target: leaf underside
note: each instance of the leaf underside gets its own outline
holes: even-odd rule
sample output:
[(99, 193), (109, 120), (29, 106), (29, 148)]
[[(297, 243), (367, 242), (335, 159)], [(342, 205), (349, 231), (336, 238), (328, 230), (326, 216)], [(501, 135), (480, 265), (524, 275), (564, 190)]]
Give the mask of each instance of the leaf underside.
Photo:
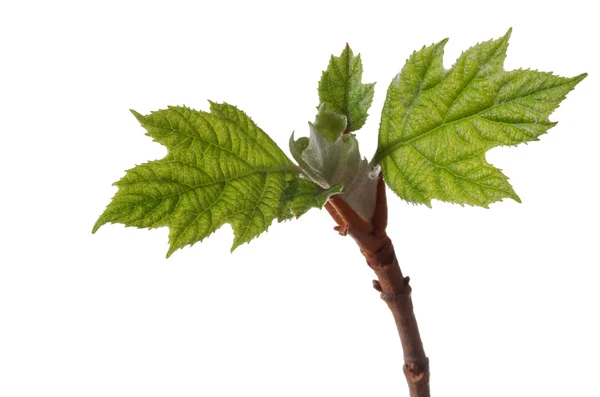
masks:
[(464, 52), (450, 70), (444, 70), (442, 62), (443, 52), (447, 39), (413, 53), (402, 70), (393, 80), (388, 90), (381, 118), (378, 147), (372, 163), (381, 164), (385, 180), (391, 189), (404, 200), (430, 206), (432, 199), (455, 203), (486, 207), (491, 203), (507, 198), (520, 201), (504, 174), (486, 161), (485, 152), (496, 146), (513, 146), (523, 142), (535, 141), (557, 123), (548, 121), (548, 117), (566, 96), (587, 74), (566, 78), (532, 70), (503, 71), (503, 66), (511, 30), (502, 38), (478, 44)]
[(321, 207), (329, 196), (339, 192), (339, 186), (326, 190), (307, 180), (300, 178), (298, 169), (281, 150), (245, 113), (230, 105), (211, 103), (209, 113), (183, 107), (170, 107), (145, 116), (131, 111), (153, 139), (168, 148), (168, 154), (162, 159), (141, 164), (128, 171), (122, 179), (115, 183), (119, 190), (94, 226), (93, 232), (106, 223), (119, 223), (140, 228), (154, 228), (166, 226), (170, 228), (168, 258), (175, 250), (202, 240), (226, 223), (231, 224), (235, 235), (232, 250), (264, 232), (275, 219), (282, 221), (302, 214), (312, 207)]
[(347, 117), (347, 132), (359, 130), (364, 124), (368, 115), (368, 110), (372, 102), (374, 93), (374, 83), (368, 84), (362, 84), (362, 77), (363, 69), (360, 55), (355, 56), (349, 46), (347, 45), (339, 57), (332, 56), (327, 69), (322, 74), (318, 87), (319, 98), (321, 104), (325, 104), (333, 111)]

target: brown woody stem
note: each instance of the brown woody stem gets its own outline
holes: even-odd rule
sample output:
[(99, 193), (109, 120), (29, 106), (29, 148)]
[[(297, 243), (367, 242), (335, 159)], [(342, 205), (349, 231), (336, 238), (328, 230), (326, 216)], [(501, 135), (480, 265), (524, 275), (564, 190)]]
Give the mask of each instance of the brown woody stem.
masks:
[(430, 397), (429, 384), (429, 360), (425, 354), (414, 313), (408, 277), (404, 277), (399, 266), (392, 243), (385, 231), (387, 224), (387, 207), (385, 185), (380, 174), (377, 190), (377, 203), (373, 219), (369, 222), (360, 217), (339, 195), (331, 196), (325, 207), (338, 225), (335, 229), (343, 235), (349, 234), (357, 243), (368, 264), (374, 271), (378, 279), (373, 281), (373, 287), (381, 293), (381, 297), (386, 303), (393, 314), (402, 345), (404, 360), (403, 370), (408, 384), (411, 397)]

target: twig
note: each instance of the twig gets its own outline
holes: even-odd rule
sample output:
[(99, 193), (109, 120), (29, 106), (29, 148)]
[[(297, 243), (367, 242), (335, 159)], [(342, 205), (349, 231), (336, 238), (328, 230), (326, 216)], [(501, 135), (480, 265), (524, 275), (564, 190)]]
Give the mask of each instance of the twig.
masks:
[(403, 370), (408, 384), (411, 397), (430, 397), (429, 382), (429, 360), (425, 354), (414, 313), (409, 282), (409, 278), (403, 276), (396, 257), (393, 245), (386, 233), (387, 221), (387, 205), (385, 184), (380, 173), (377, 189), (377, 198), (375, 212), (373, 218), (370, 222), (361, 217), (343, 200), (343, 196), (337, 195), (331, 197), (325, 206), (337, 225), (334, 229), (343, 235), (349, 234), (358, 245), (368, 264), (374, 271), (378, 279), (373, 281), (373, 287), (379, 292), (382, 299), (386, 302), (394, 317), (403, 348), (404, 362)]

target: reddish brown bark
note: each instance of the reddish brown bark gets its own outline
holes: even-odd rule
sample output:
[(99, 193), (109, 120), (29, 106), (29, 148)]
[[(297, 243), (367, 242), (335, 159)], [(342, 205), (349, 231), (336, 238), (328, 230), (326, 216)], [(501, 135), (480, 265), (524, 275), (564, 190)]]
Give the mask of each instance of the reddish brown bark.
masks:
[(387, 219), (387, 207), (385, 185), (380, 174), (377, 190), (377, 202), (374, 216), (370, 222), (362, 218), (338, 195), (332, 196), (326, 204), (326, 208), (337, 224), (335, 228), (342, 235), (350, 235), (357, 243), (368, 264), (374, 271), (378, 279), (373, 281), (373, 287), (381, 293), (381, 297), (387, 304), (393, 315), (402, 345), (404, 360), (403, 370), (407, 381), (411, 397), (430, 397), (429, 382), (429, 360), (425, 354), (414, 313), (408, 277), (404, 277), (399, 266), (392, 243), (386, 233)]

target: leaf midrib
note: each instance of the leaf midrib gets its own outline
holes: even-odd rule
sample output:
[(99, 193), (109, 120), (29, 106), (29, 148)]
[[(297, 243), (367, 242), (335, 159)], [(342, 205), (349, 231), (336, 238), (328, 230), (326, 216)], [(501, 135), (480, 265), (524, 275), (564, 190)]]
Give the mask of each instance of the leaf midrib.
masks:
[[(234, 181), (256, 174), (285, 173), (289, 172), (296, 173), (295, 170), (291, 170), (285, 167), (279, 167), (281, 168), (269, 169), (256, 169), (246, 173), (231, 178), (215, 180), (207, 183), (192, 186), (180, 182), (168, 180), (151, 180), (144, 177), (144, 181), (120, 184), (119, 187), (131, 186), (139, 183), (160, 182), (176, 183), (180, 185), (187, 186), (187, 188), (179, 192), (169, 195), (160, 197), (160, 200), (182, 195), (191, 190), (199, 189), (214, 185), (223, 183), (227, 184)], [(192, 164), (185, 163), (179, 160), (171, 160), (164, 163), (179, 163), (202, 170), (201, 168)], [(157, 199), (159, 197), (153, 197), (148, 195), (144, 195)], [(138, 193), (127, 193), (130, 194), (140, 194)]]
[[(383, 150), (375, 154), (371, 162), (372, 164), (376, 164), (384, 158), (403, 146), (411, 143), (435, 132), (444, 127), (456, 124), (477, 117), (481, 114), (494, 108), (500, 106), (535, 95), (548, 90), (553, 89), (572, 83), (578, 76), (574, 78), (566, 80), (563, 84), (558, 85), (548, 88), (533, 92), (529, 94), (511, 99), (494, 105), (484, 109), (474, 114), (457, 119), (447, 123), (443, 123), (436, 127), (415, 136), (405, 141), (399, 140), (393, 143)], [(494, 120), (486, 119), (488, 121), (494, 123), (501, 123)], [(524, 123), (507, 123), (513, 125), (522, 124)], [(407, 111), (413, 108), (412, 105)], [(538, 123), (530, 123), (533, 124), (540, 124)]]
[[(371, 163), (376, 163), (384, 157), (394, 151), (398, 148), (415, 140), (421, 137), (429, 134), (444, 126), (453, 124), (455, 122), (446, 123), (447, 118), (456, 102), (459, 97), (470, 87), (474, 80), (481, 80), (476, 78), (482, 69), (498, 51), (504, 42), (500, 40), (494, 49), (486, 58), (485, 62), (482, 63), (469, 81), (453, 99), (445, 114), (444, 119), (439, 126), (414, 137), (407, 141), (400, 141), (391, 145), (390, 149), (386, 150), (379, 155), (376, 153)], [(403, 119), (402, 127), (404, 127), (407, 118), (414, 108), (414, 104), (418, 97), (422, 96), (422, 86), (420, 86), (417, 94), (413, 98), (410, 106), (407, 110)], [(431, 68), (432, 63), (436, 56), (435, 51), (432, 51), (428, 66), (423, 74), (424, 77)], [(443, 83), (457, 66), (456, 63), (434, 87)], [(462, 121), (463, 118), (454, 121)], [(471, 117), (470, 115), (467, 119)]]

